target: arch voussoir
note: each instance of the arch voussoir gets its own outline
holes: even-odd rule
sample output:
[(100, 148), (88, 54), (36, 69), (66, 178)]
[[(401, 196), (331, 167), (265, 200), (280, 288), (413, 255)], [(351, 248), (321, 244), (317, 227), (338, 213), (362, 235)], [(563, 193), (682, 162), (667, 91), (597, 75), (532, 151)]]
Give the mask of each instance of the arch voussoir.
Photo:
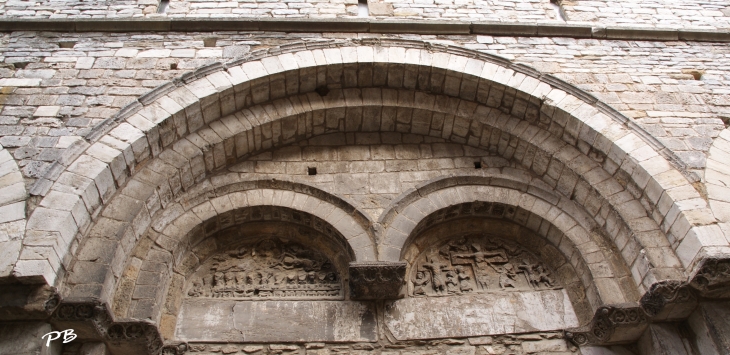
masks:
[[(147, 199), (139, 199), (150, 216), (174, 201), (175, 196), (201, 182), (211, 172), (261, 151), (327, 132), (344, 131), (386, 131), (422, 133), (489, 150), (518, 160), (543, 177), (543, 182), (569, 199), (581, 192), (593, 220), (606, 229), (645, 289), (661, 276), (648, 276), (650, 265), (676, 265), (675, 260), (661, 261), (656, 252), (646, 253), (651, 263), (640, 263), (639, 249), (651, 247), (667, 249), (667, 245), (649, 246), (649, 236), (658, 229), (666, 235), (684, 267), (692, 266), (707, 245), (704, 226), (716, 223), (704, 216), (707, 207), (691, 184), (691, 176), (671, 174), (678, 179), (665, 180), (655, 173), (678, 170), (670, 156), (629, 120), (567, 84), (484, 54), (445, 47), (442, 52), (430, 53), (427, 47), (414, 48), (414, 43), (381, 41), (378, 46), (344, 44), (337, 47), (257, 56), (244, 63), (214, 64), (182, 77), (137, 100), (89, 136), (93, 148), (79, 149), (84, 153), (45, 180), (60, 190), (69, 186), (58, 177), (71, 173), (89, 179), (100, 195), (98, 207), (87, 192), (90, 188), (72, 190), (87, 207), (77, 219), (71, 211), (38, 212), (37, 218), (51, 217), (45, 232), (59, 232), (62, 238), (55, 250), (66, 261), (73, 240), (87, 231), (88, 220), (93, 220), (107, 200), (134, 176), (154, 190)], [(360, 90), (339, 90), (345, 70), (362, 68), (353, 84)], [(363, 223), (359, 218), (340, 216), (334, 223), (346, 230)], [(635, 231), (646, 234), (634, 239), (632, 230), (648, 216), (659, 227)], [(353, 240), (372, 239), (372, 232), (351, 235)], [(447, 204), (452, 195), (440, 195), (429, 200)], [(332, 94), (321, 97), (314, 89), (328, 86)], [(682, 277), (683, 268), (678, 268), (662, 277)], [(432, 112), (430, 124), (423, 114), (412, 115), (417, 109)], [(165, 162), (159, 173), (150, 170), (148, 165)], [(30, 235), (39, 223), (32, 223), (25, 234)], [(78, 169), (84, 163), (91, 163), (93, 170)], [(409, 78), (402, 74), (403, 69), (418, 74)], [(425, 211), (416, 208), (408, 213), (421, 214)], [(377, 110), (378, 122), (369, 113)], [(367, 66), (385, 70), (366, 71)], [(644, 214), (634, 215), (641, 205)], [(412, 116), (398, 117), (403, 111)], [(421, 93), (445, 93), (441, 96)]]

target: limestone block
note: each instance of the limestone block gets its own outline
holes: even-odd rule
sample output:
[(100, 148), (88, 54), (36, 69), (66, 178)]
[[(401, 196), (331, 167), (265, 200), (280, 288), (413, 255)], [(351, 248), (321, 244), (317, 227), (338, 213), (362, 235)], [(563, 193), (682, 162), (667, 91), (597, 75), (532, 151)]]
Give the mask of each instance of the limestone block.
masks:
[(29, 78), (25, 79), (17, 78), (4, 78), (0, 80), (0, 87), (27, 87), (40, 86), (41, 80), (40, 78)]
[[(6, 204), (11, 202), (20, 201), (24, 199), (27, 195), (24, 184), (21, 179), (21, 181), (12, 184), (7, 186), (0, 187), (0, 204)], [(11, 180), (15, 180), (16, 175), (14, 174)]]
[(377, 341), (374, 305), (368, 303), (336, 301), (244, 301), (188, 300), (183, 301), (175, 335), (176, 339), (186, 341), (273, 342), (370, 342)]
[(54, 284), (57, 276), (51, 264), (46, 260), (19, 260), (13, 270), (13, 275), (20, 278), (28, 278), (38, 282), (44, 282), (49, 285)]
[(17, 261), (20, 254), (20, 250), (22, 245), (22, 240), (11, 240), (9, 241), (4, 241), (0, 242), (0, 277), (5, 277), (10, 276), (16, 261)]
[(0, 223), (4, 223), (19, 220), (25, 218), (25, 202), (18, 202), (2, 206), (0, 206)]
[(389, 3), (368, 3), (368, 8), (370, 16), (393, 16), (393, 5)]
[(452, 297), (409, 298), (386, 304), (385, 324), (397, 339), (402, 340), (481, 336), (498, 334), (543, 331), (563, 329), (578, 326), (578, 321), (565, 289), (516, 293), (497, 293)]
[(674, 324), (662, 323), (650, 324), (649, 327), (641, 338), (638, 343), (641, 354), (664, 355), (691, 355), (692, 351), (685, 348), (684, 344), (678, 330)]
[(110, 166), (99, 160), (94, 158), (89, 155), (83, 155), (76, 160), (68, 169), (69, 171), (88, 178), (93, 179), (102, 201), (106, 202), (116, 190), (115, 181), (112, 174)]
[(139, 53), (138, 52), (137, 57), (143, 58), (141, 57), (156, 58), (162, 58), (169, 57), (171, 53), (171, 50), (167, 49), (150, 49), (152, 50), (147, 50)]
[(78, 228), (70, 212), (53, 209), (38, 207), (34, 211), (30, 218), (29, 217), (27, 228), (37, 230), (44, 231), (59, 232), (66, 245), (71, 242), (78, 229)]
[(33, 115), (35, 117), (54, 117), (57, 115), (61, 108), (61, 106), (39, 106), (36, 110)]
[(728, 336), (730, 330), (730, 326), (727, 321), (730, 316), (730, 307), (719, 302), (709, 302), (701, 304), (689, 318), (688, 322), (696, 336), (695, 344), (702, 355), (716, 355), (730, 353), (730, 339)]

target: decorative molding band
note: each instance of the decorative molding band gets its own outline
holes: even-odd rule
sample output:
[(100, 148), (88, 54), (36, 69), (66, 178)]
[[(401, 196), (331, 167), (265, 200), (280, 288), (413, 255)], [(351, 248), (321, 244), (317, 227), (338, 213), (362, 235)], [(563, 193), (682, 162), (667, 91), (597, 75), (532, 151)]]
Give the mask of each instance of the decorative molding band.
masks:
[(0, 20), (0, 32), (19, 31), (99, 32), (139, 32), (152, 31), (157, 32), (178, 31), (183, 32), (240, 31), (317, 32), (343, 32), (403, 34), (479, 34), (497, 36), (538, 37), (562, 37), (649, 41), (677, 41), (730, 42), (730, 31), (710, 30), (691, 29), (614, 27), (537, 23), (470, 22), (460, 21), (405, 21), (354, 19), (281, 19), (277, 18), (265, 19), (258, 18), (250, 19), (181, 18), (155, 19), (6, 19)]
[(640, 301), (641, 306), (647, 314), (654, 321), (683, 319), (690, 315), (696, 306), (698, 299), (694, 291), (687, 282), (683, 282), (676, 280), (666, 280), (653, 284), (651, 287), (642, 297)]
[(603, 306), (598, 309), (590, 325), (565, 331), (566, 338), (578, 346), (593, 345), (604, 345), (624, 343), (628, 343), (636, 340), (643, 332), (650, 322), (643, 308), (630, 304), (623, 305)]
[(691, 279), (690, 285), (699, 292), (701, 296), (709, 298), (725, 298), (730, 297), (730, 259), (724, 258), (707, 258), (702, 261), (696, 272)]
[(106, 304), (94, 299), (90, 301), (70, 302), (63, 301), (56, 309), (51, 318), (51, 323), (59, 329), (74, 329), (79, 339), (88, 339), (101, 340), (115, 353), (114, 349), (124, 352), (139, 354), (158, 354), (163, 346), (162, 338), (155, 324), (148, 322), (136, 320), (115, 321)]
[(589, 326), (566, 330), (565, 334), (567, 339), (579, 346), (590, 345), (606, 345), (633, 342), (643, 333), (643, 329), (650, 323), (685, 319), (694, 311), (700, 298), (726, 298), (730, 293), (730, 259), (709, 258), (704, 260), (696, 273), (689, 281), (667, 280), (655, 283), (650, 288), (642, 297), (638, 306), (630, 304), (622, 305), (609, 305), (600, 307), (596, 312)]
[(395, 299), (403, 297), (401, 291), (405, 282), (406, 262), (382, 262), (350, 263), (349, 268), (349, 282), (351, 299), (362, 300), (387, 299)]

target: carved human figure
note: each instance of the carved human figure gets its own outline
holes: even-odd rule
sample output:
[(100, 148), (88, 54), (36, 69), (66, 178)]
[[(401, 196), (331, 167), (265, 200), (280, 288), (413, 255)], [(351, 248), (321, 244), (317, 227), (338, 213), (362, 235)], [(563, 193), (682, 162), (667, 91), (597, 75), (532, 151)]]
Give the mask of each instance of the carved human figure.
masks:
[(456, 294), (461, 293), (459, 287), (457, 275), (455, 271), (448, 269), (450, 270), (446, 270), (446, 284), (447, 292), (450, 294)]
[(259, 273), (257, 272), (252, 272), (248, 274), (247, 279), (247, 284), (250, 285), (260, 285), (261, 281), (261, 277)]
[(429, 271), (431, 275), (432, 285), (434, 290), (438, 293), (443, 293), (446, 289), (446, 285), (442, 276), (442, 270), (449, 266), (438, 261), (438, 256), (433, 253), (429, 256), (427, 256), (426, 261), (422, 266), (424, 268)]
[(489, 288), (490, 279), (489, 275), (485, 274), (477, 274), (475, 277), (478, 284), (483, 290), (488, 290)]
[(332, 283), (336, 282), (337, 278), (336, 274), (333, 272), (329, 272), (328, 274), (327, 272), (326, 280), (328, 283)]
[(500, 286), (503, 289), (508, 288), (506, 287), (516, 288), (516, 278), (515, 280), (517, 274), (512, 264), (508, 263), (501, 268), (499, 280)]
[(454, 295), (472, 292), (482, 292), (496, 287), (503, 290), (516, 290), (525, 288), (538, 289), (545, 287), (553, 288), (556, 283), (548, 269), (540, 263), (535, 263), (536, 258), (517, 243), (499, 239), (494, 240), (486, 239), (482, 236), (468, 236), (428, 250), (414, 262), (417, 267), (411, 279), (413, 295)]
[(459, 281), (459, 288), (461, 292), (468, 292), (474, 290), (470, 281), (471, 277), (469, 275), (465, 270), (463, 266), (457, 266), (456, 269), (457, 276)]
[(225, 286), (225, 278), (223, 273), (221, 272), (216, 272), (214, 275), (213, 283), (214, 290), (220, 290), (224, 288)]
[(523, 259), (522, 264), (518, 266), (518, 270), (520, 270), (525, 276), (528, 281), (529, 285), (534, 289), (538, 288), (539, 280), (536, 279), (536, 275), (534, 270), (537, 265), (532, 263), (527, 259)]
[(275, 276), (274, 272), (268, 271), (266, 271), (262, 283), (269, 285), (271, 285), (275, 284), (276, 277)]
[(342, 298), (342, 287), (337, 272), (328, 258), (319, 251), (305, 248), (293, 242), (271, 238), (263, 238), (255, 242), (234, 247), (227, 251), (213, 255), (198, 270), (194, 276), (190, 278), (187, 293), (188, 297), (241, 298), (265, 298), (316, 297)]
[(426, 287), (431, 281), (427, 273), (423, 271), (417, 271), (416, 278), (412, 281), (414, 288), (414, 295), (426, 295)]
[(235, 273), (231, 272), (224, 273), (226, 289), (227, 288), (235, 288), (236, 278), (236, 277)]
[(241, 288), (245, 286), (246, 282), (246, 273), (242, 271), (238, 271), (237, 273), (236, 271), (236, 286), (237, 288)]
[(535, 270), (535, 278), (537, 281), (538, 286), (540, 282), (541, 283), (544, 283), (546, 287), (554, 287), (554, 281), (549, 275), (547, 270), (542, 266), (538, 264)]
[(301, 272), (299, 273), (298, 274), (298, 284), (306, 284), (307, 282), (307, 273), (305, 272)]
[(202, 286), (200, 281), (196, 280), (197, 281), (193, 281), (193, 285), (191, 289), (189, 290), (188, 295), (193, 297), (197, 297), (202, 296)]

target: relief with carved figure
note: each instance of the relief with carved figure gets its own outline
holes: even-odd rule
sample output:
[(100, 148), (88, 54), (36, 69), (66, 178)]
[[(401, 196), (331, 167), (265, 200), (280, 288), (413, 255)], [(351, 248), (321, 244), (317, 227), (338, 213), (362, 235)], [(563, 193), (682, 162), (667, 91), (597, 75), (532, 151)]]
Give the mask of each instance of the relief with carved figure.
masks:
[(240, 245), (233, 250), (210, 257), (190, 278), (186, 287), (186, 296), (191, 297), (246, 299), (343, 299), (341, 279), (331, 262), (324, 254), (293, 242), (276, 239), (265, 239), (257, 242)]
[(410, 295), (415, 296), (445, 296), (497, 291), (523, 291), (557, 289), (562, 288), (556, 281), (551, 270), (536, 257), (518, 244), (504, 239), (478, 235), (468, 235), (427, 249), (418, 256), (410, 274)]

